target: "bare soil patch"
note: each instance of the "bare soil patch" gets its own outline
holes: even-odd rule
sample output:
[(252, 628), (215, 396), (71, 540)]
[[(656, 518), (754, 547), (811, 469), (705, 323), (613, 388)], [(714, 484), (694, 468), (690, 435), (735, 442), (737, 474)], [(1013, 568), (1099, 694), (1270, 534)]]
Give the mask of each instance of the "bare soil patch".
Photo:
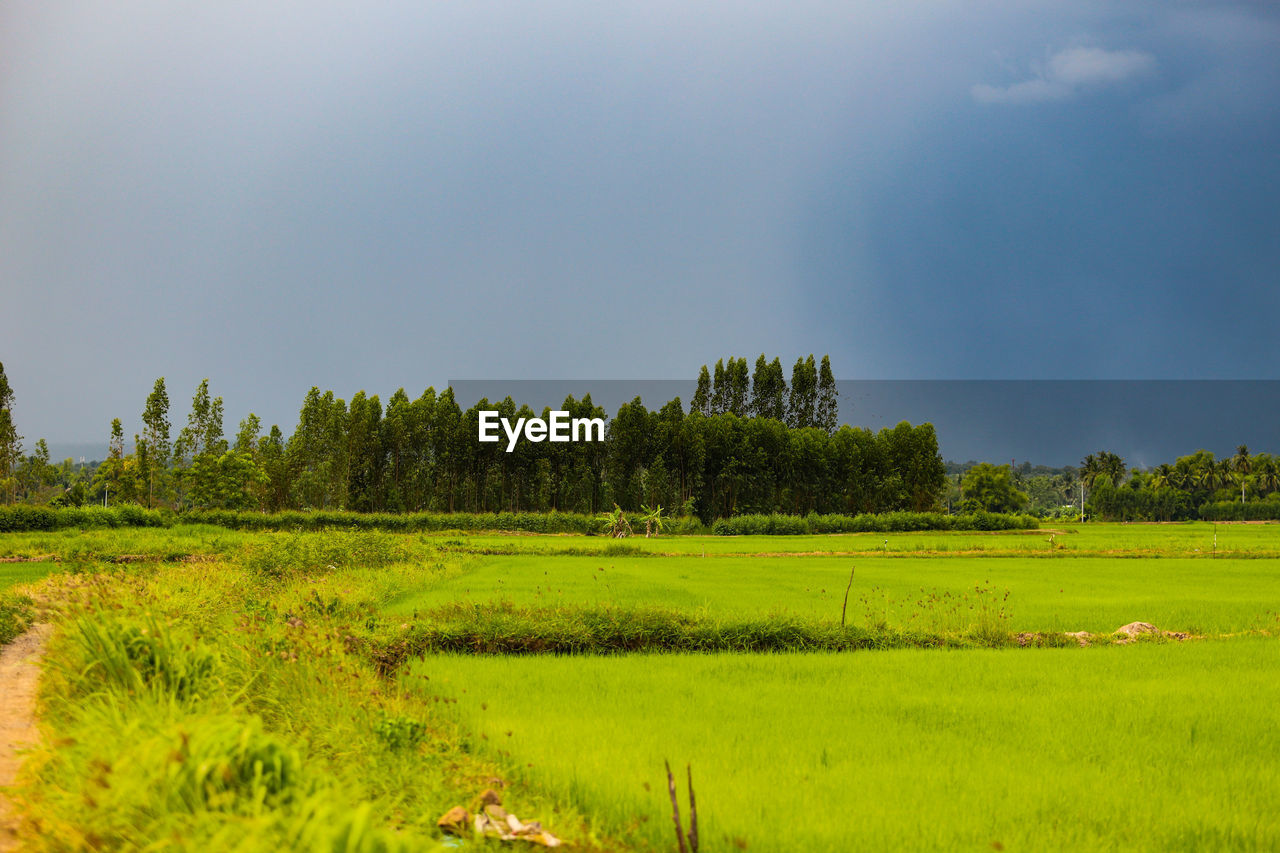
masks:
[(38, 741), (35, 713), (35, 703), (41, 660), (49, 630), (49, 625), (36, 625), (0, 651), (0, 851), (18, 850), (17, 827), (20, 817), (4, 790), (15, 783), (23, 751)]

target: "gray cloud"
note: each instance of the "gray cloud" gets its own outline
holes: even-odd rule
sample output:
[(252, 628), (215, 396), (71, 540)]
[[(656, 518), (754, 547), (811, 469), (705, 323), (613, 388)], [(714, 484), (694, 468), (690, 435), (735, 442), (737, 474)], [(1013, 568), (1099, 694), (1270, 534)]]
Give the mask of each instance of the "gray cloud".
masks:
[(1022, 104), (1061, 100), (1092, 90), (1112, 86), (1153, 73), (1157, 64), (1153, 55), (1137, 50), (1107, 50), (1095, 47), (1075, 47), (1062, 50), (1052, 55), (1032, 78), (1004, 86), (978, 84), (971, 87), (971, 95), (977, 102), (987, 104)]
[[(20, 431), (53, 439), (105, 437), (111, 417), (123, 417), (130, 436), (154, 377), (167, 376), (178, 423), (202, 376), (226, 399), (229, 424), (250, 410), (289, 429), (307, 387), (415, 392), (451, 377), (687, 377), (724, 354), (831, 352), (839, 377), (1240, 376), (1272, 371), (1269, 282), (1280, 263), (1277, 66), (1280, 6), (1095, 0), (905, 4), (808, 0), (776, 5), (666, 0), (347, 4), (327, 1), (73, 4), (58, 0), (9, 0), (0, 9), (0, 357), (16, 390)], [(1060, 103), (1063, 109), (996, 109), (986, 102)], [(991, 56), (1041, 57), (1038, 63), (992, 64)], [(1214, 298), (1255, 310), (1207, 310)], [(1131, 90), (1137, 98), (1083, 97)]]

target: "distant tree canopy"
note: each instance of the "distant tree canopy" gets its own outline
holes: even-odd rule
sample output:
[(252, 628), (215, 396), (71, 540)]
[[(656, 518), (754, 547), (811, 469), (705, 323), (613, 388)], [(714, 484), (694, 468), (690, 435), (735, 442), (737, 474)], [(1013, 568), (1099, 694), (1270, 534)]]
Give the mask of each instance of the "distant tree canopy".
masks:
[(560, 407), (574, 417), (599, 417), (609, 423), (603, 443), (519, 442), (510, 454), (503, 443), (478, 442), (479, 411), (495, 409), (506, 418), (545, 416), (509, 399), (460, 409), (451, 390), (428, 389), (415, 400), (399, 389), (386, 402), (360, 391), (349, 402), (314, 387), (305, 395), (292, 436), (250, 414), (227, 440), (221, 398), (211, 396), (208, 379), (199, 384), (178, 437), (171, 436), (170, 403), (164, 377), (157, 379), (142, 412), (142, 430), (128, 454), (121, 420), (111, 421), (107, 459), (94, 463), (53, 462), (43, 439), (25, 456), (13, 416), (14, 393), (0, 363), (0, 503), (80, 505), (88, 502), (184, 509), (331, 509), (396, 512), (603, 511), (616, 503), (632, 513), (644, 506), (697, 515), (705, 521), (743, 514), (871, 513), (904, 510), (1017, 510), (1076, 517), (1083, 488), (1087, 517), (1103, 520), (1280, 520), (1280, 459), (1241, 445), (1226, 459), (1204, 449), (1150, 469), (1129, 469), (1119, 455), (1104, 450), (1084, 457), (1078, 469), (942, 462), (933, 425), (904, 423), (878, 432), (836, 424), (837, 396), (829, 359), (798, 358), (787, 383), (780, 359), (760, 355), (750, 371), (746, 358), (730, 357), (700, 370), (689, 412), (677, 398), (651, 411), (638, 398), (621, 406), (612, 419), (589, 398), (568, 397)]
[(965, 474), (961, 483), (962, 499), (961, 509), (966, 511), (980, 509), (992, 512), (1014, 512), (1024, 508), (1028, 499), (1028, 495), (1015, 487), (1011, 465), (994, 466), (988, 463), (981, 463), (970, 468)]
[(177, 508), (344, 509), (363, 511), (602, 511), (616, 503), (626, 510), (660, 506), (708, 520), (743, 513), (849, 513), (936, 509), (947, 478), (932, 425), (903, 424), (878, 432), (836, 425), (836, 392), (828, 358), (797, 360), (789, 391), (779, 359), (760, 357), (752, 374), (745, 358), (721, 359), (711, 373), (704, 365), (689, 413), (678, 398), (653, 411), (636, 398), (610, 417), (589, 398), (566, 398), (561, 407), (573, 417), (600, 418), (608, 422), (604, 442), (553, 443), (520, 441), (509, 454), (504, 443), (478, 442), (479, 412), (494, 409), (507, 419), (547, 417), (507, 398), (494, 404), (485, 399), (462, 411), (449, 388), (438, 394), (431, 387), (415, 400), (399, 389), (385, 403), (360, 391), (348, 402), (314, 386), (304, 398), (295, 430), (287, 439), (277, 426), (262, 437), (260, 420), (252, 414), (242, 422), (232, 445), (223, 436), (221, 397), (211, 398), (207, 379), (196, 390), (186, 425), (170, 444), (168, 399), (163, 378), (157, 380), (143, 412), (144, 434), (135, 437), (135, 453), (125, 456), (119, 420), (112, 422), (110, 456), (98, 469), (94, 487), (113, 501)]
[(817, 427), (830, 434), (837, 430), (839, 416), (836, 385), (828, 356), (823, 355), (820, 368), (812, 355), (798, 359), (792, 369), (790, 387), (786, 381), (780, 359), (775, 357), (770, 363), (762, 353), (750, 372), (746, 358), (733, 357), (717, 360), (712, 374), (704, 364), (699, 374), (690, 410), (705, 416), (727, 414), (776, 420), (794, 429)]

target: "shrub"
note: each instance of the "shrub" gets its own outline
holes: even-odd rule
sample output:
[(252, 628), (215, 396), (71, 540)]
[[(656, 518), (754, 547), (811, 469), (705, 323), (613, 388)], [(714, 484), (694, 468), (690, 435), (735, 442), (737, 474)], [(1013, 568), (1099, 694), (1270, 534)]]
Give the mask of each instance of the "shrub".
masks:
[(374, 733), (388, 749), (395, 751), (416, 747), (424, 739), (427, 730), (425, 724), (416, 719), (401, 715), (389, 716), (385, 714), (374, 727)]
[(1265, 500), (1251, 501), (1242, 504), (1238, 500), (1213, 502), (1204, 504), (1199, 511), (1201, 519), (1208, 521), (1261, 521), (1280, 520), (1280, 499), (1272, 496)]
[(939, 530), (977, 530), (984, 531), (1033, 529), (1039, 526), (1038, 519), (1028, 515), (990, 513), (981, 511), (966, 515), (953, 515), (899, 511), (879, 514), (861, 514), (856, 516), (811, 514), (805, 517), (777, 514), (749, 514), (715, 520), (711, 531), (717, 535), (790, 535), (868, 532), (909, 532)]
[(123, 505), (115, 507), (60, 507), (16, 505), (0, 508), (0, 532), (48, 531), (71, 528), (162, 527), (169, 525), (172, 517), (169, 513), (146, 509), (133, 505)]

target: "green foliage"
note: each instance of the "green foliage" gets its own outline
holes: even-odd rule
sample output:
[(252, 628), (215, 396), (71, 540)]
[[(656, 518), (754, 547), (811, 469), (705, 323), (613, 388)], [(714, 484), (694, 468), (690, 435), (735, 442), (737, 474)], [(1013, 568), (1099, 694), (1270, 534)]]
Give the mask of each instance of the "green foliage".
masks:
[(29, 597), (17, 595), (9, 592), (0, 591), (0, 646), (7, 644), (27, 630), (32, 620), (32, 602)]
[[(368, 653), (385, 673), (393, 671), (409, 659), (432, 653), (588, 655), (669, 652), (730, 652), (841, 651), (911, 647), (961, 647), (967, 642), (964, 636), (882, 627), (872, 629), (784, 616), (744, 620), (725, 620), (658, 608), (520, 607), (507, 603), (485, 606), (458, 603), (433, 612), (406, 633), (389, 638), (368, 640)], [(1002, 645), (1012, 642), (1007, 634), (1001, 639), (983, 638), (984, 644)]]
[(374, 733), (388, 749), (395, 751), (416, 748), (424, 739), (428, 729), (421, 720), (403, 715), (388, 715), (384, 713), (374, 727)]
[(0, 501), (8, 503), (13, 501), (16, 495), (17, 481), (14, 471), (21, 459), (21, 436), (17, 432), (12, 413), (14, 395), (5, 373), (3, 363), (0, 361)]
[(602, 532), (611, 538), (621, 539), (631, 535), (633, 529), (622, 508), (615, 504), (613, 510), (602, 514), (599, 519)]
[(598, 516), (563, 512), (529, 513), (504, 512), (498, 513), (364, 513), (329, 511), (300, 512), (289, 511), (273, 514), (249, 512), (208, 510), (187, 512), (179, 516), (185, 523), (210, 524), (237, 530), (275, 531), (340, 529), (349, 530), (378, 530), (388, 532), (415, 533), (452, 531), (513, 531), (535, 533), (570, 533), (587, 534), (599, 532)]
[(404, 552), (396, 540), (373, 531), (347, 531), (332, 530), (320, 532), (271, 533), (261, 538), (245, 549), (240, 559), (241, 565), (257, 576), (274, 579), (309, 577), (352, 567), (381, 568), (404, 558)]
[(975, 509), (998, 513), (1019, 511), (1027, 504), (1028, 495), (1015, 487), (1010, 465), (995, 466), (988, 463), (981, 463), (969, 469), (964, 476), (961, 485), (964, 500), (962, 506), (973, 503)]
[(101, 613), (78, 619), (70, 628), (70, 635), (79, 652), (82, 667), (74, 684), (86, 694), (108, 687), (122, 688), (128, 691), (154, 690), (181, 700), (198, 699), (218, 670), (218, 656), (211, 647), (201, 642), (181, 639), (153, 618), (143, 622), (123, 621)]
[(712, 532), (717, 535), (793, 535), (878, 532), (906, 532), (940, 530), (977, 530), (988, 531), (1033, 529), (1039, 527), (1039, 521), (1032, 516), (980, 512), (958, 515), (935, 513), (896, 512), (850, 516), (832, 514), (799, 516), (776, 514), (761, 515), (756, 514), (717, 519), (712, 526)]
[(268, 809), (277, 809), (293, 801), (302, 793), (302, 763), (297, 751), (281, 739), (263, 732), (260, 719), (219, 716), (204, 719), (189, 732), (179, 731), (167, 769), (164, 789), (169, 797), (168, 808), (194, 811), (204, 809), (251, 814)]
[(0, 507), (0, 533), (28, 531), (49, 531), (73, 528), (88, 529), (126, 527), (167, 527), (172, 523), (173, 515), (156, 510), (148, 510), (135, 505), (124, 505), (106, 508), (94, 506), (78, 507), (41, 507), (22, 505)]
[(1263, 500), (1243, 502), (1236, 500), (1217, 501), (1204, 504), (1198, 510), (1200, 518), (1206, 521), (1271, 521), (1280, 520), (1280, 493), (1276, 493)]

